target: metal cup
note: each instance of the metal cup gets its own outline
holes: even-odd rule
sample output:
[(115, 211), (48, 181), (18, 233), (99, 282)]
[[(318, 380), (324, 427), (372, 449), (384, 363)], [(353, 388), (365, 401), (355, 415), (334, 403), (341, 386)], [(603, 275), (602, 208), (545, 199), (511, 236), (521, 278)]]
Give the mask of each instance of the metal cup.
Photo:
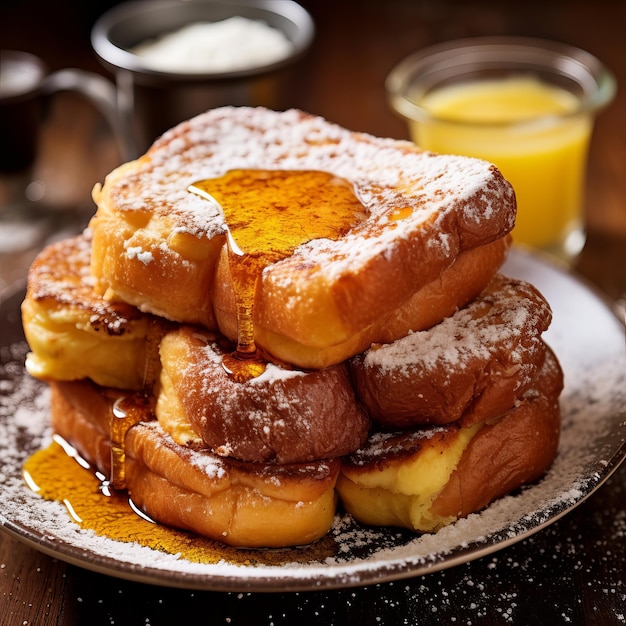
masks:
[[(264, 106), (279, 109), (285, 105), (285, 88), (289, 75), (288, 71), (309, 47), (314, 35), (314, 26), (310, 15), (299, 5), (288, 0), (230, 0), (226, 1), (140, 0), (119, 5), (103, 15), (96, 23), (92, 32), (92, 46), (105, 65), (114, 73), (117, 91), (116, 107), (125, 158), (133, 158), (144, 152), (156, 137), (176, 124), (211, 108), (224, 105)], [(214, 73), (187, 73), (156, 70), (132, 50), (137, 44), (194, 23), (219, 21), (233, 16), (259, 20), (283, 32), (293, 45), (291, 54), (280, 61), (254, 68)]]

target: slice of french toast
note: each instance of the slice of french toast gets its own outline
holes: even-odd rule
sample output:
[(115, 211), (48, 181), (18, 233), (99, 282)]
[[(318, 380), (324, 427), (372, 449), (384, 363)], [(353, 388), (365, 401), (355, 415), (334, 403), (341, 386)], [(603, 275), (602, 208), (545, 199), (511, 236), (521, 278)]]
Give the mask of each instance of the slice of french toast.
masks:
[[(177, 126), (162, 136), (145, 155), (114, 170), (92, 193), (98, 209), (90, 225), (93, 232), (92, 269), (99, 291), (112, 301), (125, 301), (145, 311), (176, 321), (202, 325), (237, 340), (238, 317), (234, 299), (232, 246), (225, 252), (230, 227), (222, 205), (212, 197), (193, 193), (193, 187), (207, 185), (234, 170), (249, 172), (325, 172), (348, 183), (358, 203), (344, 202), (347, 224), (336, 237), (308, 238), (307, 232), (331, 188), (330, 183), (314, 185), (299, 200), (298, 211), (290, 217), (302, 224), (301, 241), (263, 266), (255, 277), (252, 314), (257, 345), (269, 354), (297, 366), (320, 368), (344, 360), (378, 340), (389, 317), (404, 306), (403, 323), (398, 325), (395, 339), (422, 325), (423, 311), (413, 296), (433, 282), (463, 254), (473, 254), (472, 273), (465, 268), (456, 283), (473, 284), (464, 294), (450, 289), (439, 311), (430, 310), (429, 323), (434, 323), (481, 291), (502, 263), (508, 246), (506, 236), (513, 227), (516, 207), (513, 190), (495, 166), (480, 160), (422, 152), (411, 143), (348, 131), (321, 118), (295, 110), (277, 112), (259, 108), (224, 108), (210, 111)], [(271, 204), (280, 204), (281, 190), (276, 201), (266, 198), (238, 208), (260, 218), (261, 240), (263, 217)]]

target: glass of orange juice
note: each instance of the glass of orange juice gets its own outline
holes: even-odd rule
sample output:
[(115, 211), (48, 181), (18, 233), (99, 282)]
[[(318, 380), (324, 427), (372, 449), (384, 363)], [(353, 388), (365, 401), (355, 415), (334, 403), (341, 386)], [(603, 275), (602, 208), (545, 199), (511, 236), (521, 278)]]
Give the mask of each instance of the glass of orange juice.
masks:
[(412, 140), (425, 150), (478, 157), (496, 164), (515, 189), (518, 208), (513, 240), (571, 261), (584, 245), (583, 211), (588, 147), (596, 114), (612, 100), (615, 92), (615, 79), (598, 59), (585, 51), (561, 43), (518, 37), (489, 37), (453, 41), (426, 48), (401, 61), (387, 77), (386, 87), (391, 107), (407, 120)]

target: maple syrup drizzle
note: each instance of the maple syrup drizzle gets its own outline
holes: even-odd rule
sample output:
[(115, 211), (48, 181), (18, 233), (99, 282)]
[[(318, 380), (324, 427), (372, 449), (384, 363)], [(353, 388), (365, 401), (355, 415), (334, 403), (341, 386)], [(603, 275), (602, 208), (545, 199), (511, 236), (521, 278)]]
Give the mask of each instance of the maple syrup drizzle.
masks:
[(254, 300), (263, 269), (289, 255), (299, 246), (314, 239), (336, 239), (345, 234), (364, 212), (364, 207), (355, 194), (353, 185), (345, 180), (326, 172), (311, 170), (267, 170), (244, 169), (230, 171), (218, 178), (202, 180), (190, 185), (189, 191), (219, 204), (223, 212), (228, 232), (228, 256), (237, 309), (237, 349), (223, 357), (223, 366), (237, 381), (244, 382), (259, 375), (265, 370), (266, 362), (257, 350), (254, 335)]
[(105, 484), (105, 488), (110, 487), (117, 490), (125, 489), (125, 440), (128, 430), (139, 422), (150, 420), (152, 414), (150, 400), (148, 395), (137, 393), (119, 397), (113, 404), (111, 409), (110, 428), (111, 452), (111, 477)]
[[(364, 212), (364, 207), (355, 195), (351, 183), (328, 173), (319, 171), (233, 170), (218, 178), (200, 181), (190, 186), (189, 190), (221, 205), (227, 223), (229, 264), (235, 292), (237, 309), (237, 348), (224, 356), (224, 368), (242, 383), (263, 373), (267, 364), (255, 345), (253, 310), (257, 285), (265, 267), (289, 255), (300, 245), (314, 239), (335, 239), (345, 234)], [(109, 478), (97, 471), (75, 472), (76, 461), (84, 469), (92, 469), (72, 446), (56, 435), (51, 445), (29, 457), (24, 466), (24, 478), (29, 487), (45, 498), (63, 502), (74, 522), (115, 540), (135, 542), (182, 556), (192, 561), (207, 563), (222, 561), (227, 550), (232, 561), (247, 564), (259, 560), (257, 556), (251, 558), (248, 551), (228, 548), (211, 540), (158, 525), (137, 510), (125, 493), (125, 438), (129, 429), (139, 422), (153, 419), (149, 391), (119, 397), (112, 405), (110, 423), (111, 453), (111, 474)], [(311, 554), (327, 555), (335, 551), (332, 542), (321, 541), (310, 547)], [(300, 552), (304, 563), (310, 556), (308, 548)], [(275, 552), (269, 551), (263, 561), (270, 563)], [(152, 380), (151, 372), (146, 370), (146, 379)]]

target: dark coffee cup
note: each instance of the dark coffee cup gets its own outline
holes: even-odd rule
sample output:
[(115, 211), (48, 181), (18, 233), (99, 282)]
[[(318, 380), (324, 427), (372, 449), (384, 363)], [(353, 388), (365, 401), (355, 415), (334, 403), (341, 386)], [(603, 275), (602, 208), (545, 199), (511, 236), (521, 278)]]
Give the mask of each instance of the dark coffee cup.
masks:
[(44, 64), (38, 57), (22, 52), (16, 51), (0, 50), (0, 137), (2, 137), (2, 149), (0, 153), (0, 172), (12, 172), (22, 170), (31, 165), (36, 155), (39, 122), (41, 113), (41, 94), (43, 82), (47, 72)]

